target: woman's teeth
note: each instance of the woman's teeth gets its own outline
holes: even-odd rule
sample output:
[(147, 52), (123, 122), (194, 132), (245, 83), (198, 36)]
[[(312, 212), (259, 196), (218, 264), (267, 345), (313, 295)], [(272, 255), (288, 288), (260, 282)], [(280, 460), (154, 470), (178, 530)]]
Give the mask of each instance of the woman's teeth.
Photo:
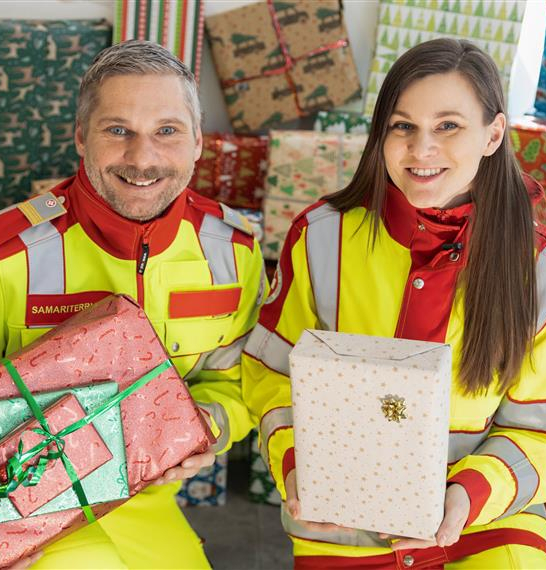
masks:
[(442, 172), (442, 168), (430, 169), (424, 169), (410, 168), (411, 173), (415, 175), (424, 177), (433, 176), (441, 173)]

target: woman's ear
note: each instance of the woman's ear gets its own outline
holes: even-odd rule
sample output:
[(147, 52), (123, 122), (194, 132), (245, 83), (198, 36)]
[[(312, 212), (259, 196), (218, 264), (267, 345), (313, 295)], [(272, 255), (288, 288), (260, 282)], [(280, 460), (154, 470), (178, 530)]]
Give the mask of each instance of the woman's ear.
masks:
[(492, 122), (487, 126), (489, 137), (483, 156), (491, 156), (497, 150), (501, 143), (505, 134), (506, 128), (506, 116), (502, 113), (498, 113)]

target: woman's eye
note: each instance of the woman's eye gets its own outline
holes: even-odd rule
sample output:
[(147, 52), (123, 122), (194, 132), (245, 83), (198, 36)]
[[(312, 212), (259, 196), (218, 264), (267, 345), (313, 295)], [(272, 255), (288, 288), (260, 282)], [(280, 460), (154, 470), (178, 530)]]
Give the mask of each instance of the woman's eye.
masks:
[(121, 136), (127, 134), (127, 130), (123, 127), (117, 126), (113, 127), (111, 127), (107, 130), (112, 134), (117, 136)]
[(398, 123), (393, 124), (391, 128), (392, 130), (397, 131), (409, 131), (413, 129), (413, 125), (412, 125), (408, 123), (400, 122), (396, 122)]
[(167, 135), (174, 134), (176, 131), (177, 130), (173, 127), (168, 126), (160, 128), (159, 133), (163, 135)]

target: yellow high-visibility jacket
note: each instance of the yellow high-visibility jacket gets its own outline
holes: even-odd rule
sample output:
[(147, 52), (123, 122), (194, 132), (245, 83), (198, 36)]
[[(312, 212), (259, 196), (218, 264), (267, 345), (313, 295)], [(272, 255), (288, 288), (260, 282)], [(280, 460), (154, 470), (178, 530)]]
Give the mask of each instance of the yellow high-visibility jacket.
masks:
[[(51, 194), (0, 212), (0, 355), (5, 356), (28, 344), (65, 319), (112, 292), (131, 295), (144, 309), (179, 372), (189, 384), (192, 395), (202, 409), (211, 416), (213, 431), (218, 439), (215, 450), (221, 453), (246, 435), (254, 424), (241, 396), (240, 373), (241, 353), (250, 331), (256, 323), (260, 306), (268, 290), (261, 250), (244, 218), (237, 213), (186, 189), (160, 217), (145, 223), (130, 221), (117, 214), (100, 198), (91, 185), (82, 166), (77, 175), (56, 187)], [(59, 203), (67, 210), (58, 216)], [(54, 219), (47, 220), (49, 211), (56, 213)]]
[[(374, 249), (369, 249), (368, 236), (372, 221), (363, 206), (341, 213), (322, 200), (301, 213), (293, 223), (288, 234), (271, 291), (243, 354), (243, 397), (254, 415), (260, 418), (261, 452), (284, 499), (284, 478), (295, 465), (288, 360), (289, 353), (305, 328), (450, 343), (453, 355), (448, 481), (463, 484), (471, 499), (471, 511), (465, 534), (451, 550), (435, 548), (405, 554), (408, 564), (440, 563), (506, 545), (515, 561), (519, 547), (538, 555), (546, 564), (546, 328), (546, 255), (544, 229), (537, 226), (537, 267), (539, 298), (539, 316), (532, 360), (525, 358), (520, 381), (505, 394), (498, 394), (492, 386), (484, 395), (465, 397), (457, 379), (463, 332), (463, 298), (456, 282), (466, 260), (471, 203), (449, 210), (415, 210), (396, 187), (388, 186), (386, 209)], [(335, 568), (331, 556), (370, 557), (371, 567), (394, 567), (402, 561), (376, 533), (309, 532), (282, 510), (283, 526), (294, 541), (296, 557), (302, 557), (299, 568)], [(537, 183), (528, 179), (529, 192), (538, 199), (543, 193)], [(442, 245), (461, 243), (463, 248), (444, 249)], [(305, 556), (324, 556), (309, 563), (303, 563)]]

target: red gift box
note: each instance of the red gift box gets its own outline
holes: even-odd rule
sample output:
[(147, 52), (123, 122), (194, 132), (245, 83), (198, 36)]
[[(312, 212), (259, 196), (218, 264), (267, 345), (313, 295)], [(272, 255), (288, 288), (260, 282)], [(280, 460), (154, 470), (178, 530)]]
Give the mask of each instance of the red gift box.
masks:
[(268, 136), (240, 136), (229, 134), (213, 133), (204, 135), (203, 150), (200, 160), (196, 164), (194, 174), (189, 184), (191, 188), (205, 196), (222, 202), (231, 207), (241, 208), (260, 209), (262, 201), (267, 164)]
[[(510, 129), (510, 135), (512, 144), (519, 164), (522, 170), (532, 176), (546, 189), (546, 122), (537, 120), (531, 117), (522, 117), (512, 122)], [(546, 220), (546, 204), (542, 200), (536, 207), (536, 215), (543, 224)]]
[[(66, 321), (30, 345), (8, 357), (31, 392), (50, 392), (66, 388), (89, 385), (104, 380), (117, 382), (120, 393), (158, 366), (168, 361), (168, 357), (145, 313), (132, 299), (122, 295), (108, 297)], [(205, 451), (215, 440), (175, 367), (169, 367), (120, 403), (127, 462), (129, 492), (131, 497), (161, 476), (169, 468), (179, 464), (190, 455)], [(12, 564), (19, 559), (31, 554), (48, 543), (88, 523), (81, 509), (70, 509), (65, 511), (0, 523), (0, 567)], [(5, 366), (0, 366), (0, 399), (19, 397), (19, 392)], [(92, 506), (97, 519), (123, 502), (118, 502)]]
[[(101, 437), (91, 423), (70, 434), (64, 438), (65, 444), (64, 451), (81, 479), (111, 459), (112, 455)], [(39, 508), (71, 486), (71, 481), (65, 469), (60, 461), (55, 461), (44, 473), (38, 485), (25, 487), (21, 485), (10, 494), (11, 502), (23, 517), (29, 516)], [(87, 415), (78, 400), (72, 393), (63, 397), (43, 412), (52, 434), (57, 434), (61, 429), (74, 423)], [(40, 426), (36, 419), (27, 422), (0, 441), (0, 465), (4, 465), (17, 451), (18, 443), (22, 441), (24, 450), (30, 449), (42, 441), (44, 437), (30, 430)], [(0, 472), (0, 481), (5, 474), (5, 466)], [(35, 465), (38, 460), (37, 456), (30, 464)]]

